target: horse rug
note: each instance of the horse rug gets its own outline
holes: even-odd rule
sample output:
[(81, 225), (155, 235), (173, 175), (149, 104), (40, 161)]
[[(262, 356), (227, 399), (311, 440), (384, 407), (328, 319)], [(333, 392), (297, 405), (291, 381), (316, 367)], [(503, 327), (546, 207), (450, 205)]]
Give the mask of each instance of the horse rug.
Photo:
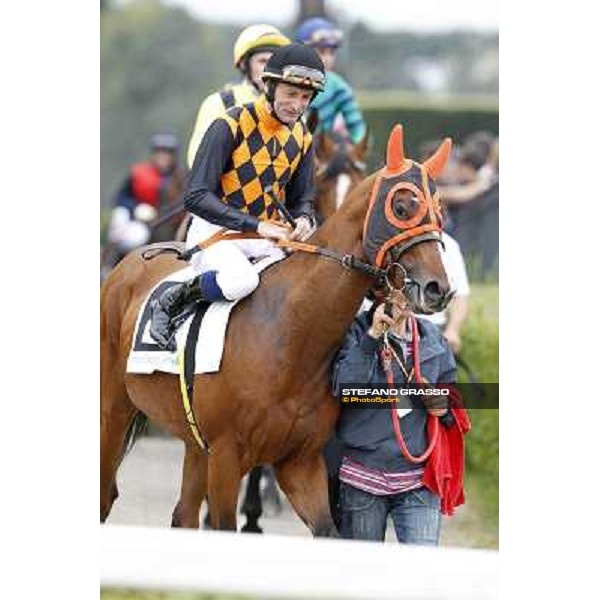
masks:
[[(224, 345), (225, 336), (230, 313), (239, 300), (208, 303), (199, 303), (198, 309), (187, 316), (177, 330), (175, 337), (178, 351), (170, 352), (161, 348), (150, 335), (150, 302), (159, 296), (162, 292), (175, 283), (182, 283), (194, 277), (196, 273), (190, 266), (169, 275), (155, 286), (141, 305), (133, 335), (133, 340), (127, 363), (127, 372), (137, 374), (149, 374), (157, 371), (174, 374), (179, 374), (181, 370), (179, 355), (189, 342), (196, 344), (193, 360), (195, 374), (219, 372)], [(256, 262), (253, 266), (259, 274), (273, 264), (282, 259), (277, 256), (271, 256)]]

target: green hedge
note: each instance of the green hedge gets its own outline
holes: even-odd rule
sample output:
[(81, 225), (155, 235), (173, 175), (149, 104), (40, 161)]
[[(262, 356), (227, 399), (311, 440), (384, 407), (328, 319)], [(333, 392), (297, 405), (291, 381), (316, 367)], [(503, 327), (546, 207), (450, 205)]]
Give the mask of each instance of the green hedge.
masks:
[[(497, 284), (473, 284), (472, 288), (470, 312), (463, 333), (463, 346), (462, 353), (482, 382), (491, 383), (499, 383), (499, 334), (498, 303), (499, 297)], [(477, 480), (476, 484), (481, 497), (480, 508), (487, 518), (497, 521), (498, 515), (499, 445), (499, 411), (495, 409), (474, 409), (469, 412), (473, 428), (466, 438), (466, 457), (468, 478)]]
[(384, 160), (387, 141), (394, 124), (401, 123), (404, 127), (404, 147), (408, 156), (415, 159), (419, 158), (419, 148), (423, 142), (450, 137), (459, 145), (467, 135), (484, 129), (498, 135), (498, 110), (492, 106), (485, 105), (478, 107), (466, 102), (428, 105), (424, 101), (407, 104), (403, 104), (399, 97), (396, 107), (368, 107), (362, 108), (372, 136), (372, 146), (368, 161), (368, 170), (370, 171), (380, 166)]

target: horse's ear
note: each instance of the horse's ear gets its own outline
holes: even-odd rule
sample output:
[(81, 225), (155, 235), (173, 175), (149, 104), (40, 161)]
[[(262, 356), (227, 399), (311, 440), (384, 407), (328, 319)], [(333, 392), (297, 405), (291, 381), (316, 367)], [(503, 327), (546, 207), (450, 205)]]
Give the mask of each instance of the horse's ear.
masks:
[(403, 144), (403, 128), (401, 124), (396, 124), (393, 129), (388, 140), (387, 149), (387, 153), (386, 164), (389, 171), (398, 171), (403, 165), (405, 158)]
[(306, 122), (308, 128), (312, 135), (314, 134), (317, 128), (319, 123), (319, 118), (317, 110), (311, 110)]
[(450, 138), (445, 138), (436, 151), (431, 157), (424, 162), (424, 166), (432, 179), (436, 179), (443, 171), (450, 156), (452, 146), (452, 142)]
[(362, 161), (366, 156), (370, 148), (370, 133), (367, 128), (363, 137), (354, 147), (357, 157)]

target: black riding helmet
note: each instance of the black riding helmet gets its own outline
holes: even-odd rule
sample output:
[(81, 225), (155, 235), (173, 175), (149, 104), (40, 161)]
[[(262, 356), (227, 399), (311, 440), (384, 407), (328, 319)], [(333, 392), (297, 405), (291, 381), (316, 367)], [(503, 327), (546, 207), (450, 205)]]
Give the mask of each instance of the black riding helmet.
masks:
[(274, 103), (275, 89), (277, 83), (282, 82), (307, 89), (313, 90), (313, 96), (311, 100), (324, 88), (325, 80), (325, 67), (320, 57), (312, 47), (299, 43), (294, 43), (279, 48), (272, 54), (265, 67), (262, 78), (265, 83), (267, 101)]

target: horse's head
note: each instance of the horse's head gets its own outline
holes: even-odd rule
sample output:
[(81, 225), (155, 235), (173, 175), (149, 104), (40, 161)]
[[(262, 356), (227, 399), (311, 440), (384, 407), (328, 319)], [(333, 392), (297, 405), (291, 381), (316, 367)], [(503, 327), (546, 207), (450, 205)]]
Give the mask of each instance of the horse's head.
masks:
[(449, 283), (438, 248), (441, 231), (441, 213), (439, 197), (434, 180), (443, 169), (451, 151), (451, 140), (446, 138), (432, 157), (420, 164), (405, 157), (403, 146), (403, 130), (401, 125), (396, 125), (388, 140), (386, 166), (377, 173), (372, 189), (363, 231), (363, 246), (368, 259), (373, 264), (388, 271), (387, 280), (391, 287), (403, 290), (414, 311), (428, 314), (439, 311), (446, 307), (452, 296)]
[(353, 145), (342, 136), (334, 133), (320, 133), (315, 136), (316, 156), (316, 182), (317, 194), (316, 209), (318, 214), (323, 220), (329, 217), (342, 203), (348, 190), (352, 188), (365, 177), (365, 162), (367, 151), (367, 133), (359, 143)]

